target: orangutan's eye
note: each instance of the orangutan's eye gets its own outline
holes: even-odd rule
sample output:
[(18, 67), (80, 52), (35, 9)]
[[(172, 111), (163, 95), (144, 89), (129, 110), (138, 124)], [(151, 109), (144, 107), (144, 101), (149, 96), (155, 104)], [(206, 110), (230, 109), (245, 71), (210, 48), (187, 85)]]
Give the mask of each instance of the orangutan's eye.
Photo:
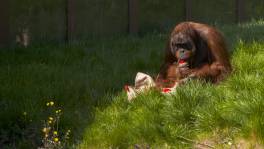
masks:
[(191, 43), (189, 42), (187, 43), (186, 44), (186, 48), (187, 50), (191, 50), (193, 48)]

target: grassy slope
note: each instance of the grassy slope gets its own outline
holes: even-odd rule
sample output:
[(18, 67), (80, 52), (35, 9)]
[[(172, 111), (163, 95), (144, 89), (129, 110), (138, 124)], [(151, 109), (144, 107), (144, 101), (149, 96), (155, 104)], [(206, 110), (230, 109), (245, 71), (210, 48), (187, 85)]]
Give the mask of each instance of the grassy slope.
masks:
[[(131, 148), (137, 143), (140, 147), (149, 145), (155, 148), (167, 148), (171, 147), (176, 148), (191, 147), (195, 144), (189, 139), (201, 142), (208, 142), (220, 148), (228, 148), (228, 142), (237, 145), (242, 142), (243, 146), (247, 146), (255, 145), (264, 140), (264, 121), (263, 117), (264, 109), (264, 44), (261, 42), (250, 42), (249, 40), (255, 38), (262, 39), (257, 36), (259, 32), (256, 32), (255, 37), (250, 35), (254, 29), (247, 25), (244, 25), (239, 28), (229, 27), (224, 28), (227, 33), (233, 31), (239, 31), (244, 29), (244, 32), (237, 32), (236, 36), (244, 37), (249, 43), (240, 42), (232, 47), (235, 47), (232, 57), (232, 62), (234, 69), (233, 74), (224, 82), (218, 86), (214, 86), (200, 82), (194, 81), (178, 89), (175, 96), (165, 97), (154, 91), (143, 95), (139, 97), (132, 103), (128, 103), (124, 91), (117, 96), (111, 97), (113, 101), (111, 105), (103, 110), (97, 110), (95, 121), (86, 131), (84, 137), (84, 141), (80, 144), (79, 148), (105, 148), (110, 147)], [(246, 138), (248, 141), (241, 142), (242, 138)], [(229, 40), (236, 40), (234, 37)]]
[(263, 142), (264, 137), (264, 133), (263, 129), (264, 125), (264, 85), (264, 49), (264, 44), (257, 43), (246, 45), (240, 43), (233, 55), (233, 60), (234, 72), (225, 82), (218, 86), (213, 86), (209, 84), (203, 84), (200, 82), (192, 82), (178, 89), (174, 97), (165, 97), (155, 92), (149, 93), (141, 96), (131, 103), (126, 102), (126, 95), (122, 93), (112, 99), (113, 103), (109, 107), (104, 110), (98, 110), (96, 114), (96, 119), (92, 126), (86, 130), (84, 141), (79, 148), (94, 147), (102, 147), (111, 146), (125, 148), (130, 147), (135, 144), (149, 144), (154, 148), (159, 147), (163, 148), (167, 145), (181, 148), (184, 146), (191, 146), (190, 142), (182, 139), (182, 137), (194, 139), (199, 139), (200, 134), (222, 131), (227, 131), (222, 140), (216, 140), (220, 142), (227, 139), (234, 143), (236, 142), (236, 138), (241, 136), (252, 139), (256, 139)]
[[(30, 148), (40, 145), (42, 124), (41, 120), (47, 119), (45, 103), (52, 100), (62, 108), (63, 112), (60, 131), (70, 128), (73, 133), (72, 140), (80, 143), (79, 148), (106, 146), (114, 146), (127, 147), (137, 143), (163, 147), (164, 145), (187, 146), (191, 144), (179, 138), (183, 137), (195, 139), (202, 134), (224, 128), (239, 128), (239, 135), (254, 135), (262, 141), (264, 133), (261, 129), (263, 124), (261, 119), (263, 91), (263, 43), (263, 21), (252, 25), (234, 26), (225, 26), (221, 28), (231, 45), (231, 49), (235, 48), (233, 55), (234, 73), (227, 81), (217, 87), (196, 82), (191, 83), (179, 89), (175, 97), (163, 97), (158, 93), (154, 92), (141, 96), (132, 103), (128, 103), (122, 88), (124, 84), (132, 84), (137, 71), (145, 72), (154, 76), (158, 71), (159, 66), (162, 60), (163, 48), (166, 41), (167, 35), (154, 34), (138, 38), (129, 37), (115, 38), (106, 40), (88, 41), (84, 43), (77, 43), (70, 46), (58, 46), (48, 45), (36, 46), (25, 49), (21, 48), (5, 49), (0, 49), (0, 120), (0, 148), (7, 147)], [(249, 43), (234, 44), (241, 38)], [(253, 39), (260, 41), (252, 44)], [(27, 116), (23, 116), (23, 112), (27, 112)]]

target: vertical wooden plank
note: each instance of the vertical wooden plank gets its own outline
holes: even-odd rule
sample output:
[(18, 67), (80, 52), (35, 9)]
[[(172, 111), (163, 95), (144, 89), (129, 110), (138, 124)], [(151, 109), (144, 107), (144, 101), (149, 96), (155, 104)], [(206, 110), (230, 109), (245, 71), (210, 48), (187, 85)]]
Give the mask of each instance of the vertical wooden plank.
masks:
[(137, 11), (139, 11), (138, 0), (128, 0), (128, 30), (129, 34), (137, 34), (138, 32), (139, 27), (138, 20), (139, 20), (138, 17), (139, 12)]
[(66, 26), (65, 41), (69, 43), (72, 39), (73, 41), (74, 25), (74, 0), (66, 0), (66, 23), (65, 21)]
[(3, 0), (2, 2), (1, 0), (0, 9), (0, 47), (4, 47), (8, 46), (10, 41), (9, 40), (9, 4), (8, 0)]
[(191, 4), (192, 6), (191, 2), (192, 4), (191, 0), (185, 0), (185, 20), (187, 21), (191, 20)]
[(236, 5), (235, 3), (236, 7), (235, 9), (236, 13), (235, 11), (236, 15), (236, 22), (239, 23), (246, 21), (245, 10), (245, 1), (243, 0), (236, 0)]

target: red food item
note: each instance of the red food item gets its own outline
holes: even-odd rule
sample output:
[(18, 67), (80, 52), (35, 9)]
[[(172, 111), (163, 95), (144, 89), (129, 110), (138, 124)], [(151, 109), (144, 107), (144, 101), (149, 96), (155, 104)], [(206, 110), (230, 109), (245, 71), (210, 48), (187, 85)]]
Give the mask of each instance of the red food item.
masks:
[(179, 64), (181, 64), (185, 63), (185, 60), (181, 59), (180, 61), (179, 59)]
[(163, 82), (169, 82), (169, 80), (164, 79)]
[(124, 88), (125, 91), (129, 91), (128, 85), (125, 85)]
[(162, 92), (167, 93), (171, 91), (171, 89), (169, 88), (164, 88), (163, 87)]

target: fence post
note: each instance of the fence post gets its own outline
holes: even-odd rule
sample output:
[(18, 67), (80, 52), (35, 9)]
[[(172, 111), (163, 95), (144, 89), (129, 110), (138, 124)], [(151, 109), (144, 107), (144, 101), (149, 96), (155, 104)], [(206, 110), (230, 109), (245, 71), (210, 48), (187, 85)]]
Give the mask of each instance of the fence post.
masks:
[(1, 1), (0, 10), (0, 47), (5, 47), (9, 46), (10, 41), (9, 40), (9, 5), (8, 0), (3, 0), (5, 1)]
[(138, 21), (138, 11), (139, 9), (138, 4), (138, 0), (128, 0), (128, 30), (129, 34), (137, 34), (138, 32), (139, 27), (137, 26), (139, 26)]
[(191, 2), (192, 4), (191, 0), (185, 0), (185, 20), (187, 21), (191, 20)]
[(65, 21), (66, 27), (65, 36), (65, 40), (68, 44), (73, 38), (74, 26), (74, 0), (66, 0), (66, 23)]
[(236, 2), (235, 6), (237, 7), (235, 9), (236, 13), (235, 11), (236, 15), (236, 22), (239, 23), (240, 23), (246, 20), (245, 11), (245, 1), (243, 0), (237, 0), (234, 2)]

